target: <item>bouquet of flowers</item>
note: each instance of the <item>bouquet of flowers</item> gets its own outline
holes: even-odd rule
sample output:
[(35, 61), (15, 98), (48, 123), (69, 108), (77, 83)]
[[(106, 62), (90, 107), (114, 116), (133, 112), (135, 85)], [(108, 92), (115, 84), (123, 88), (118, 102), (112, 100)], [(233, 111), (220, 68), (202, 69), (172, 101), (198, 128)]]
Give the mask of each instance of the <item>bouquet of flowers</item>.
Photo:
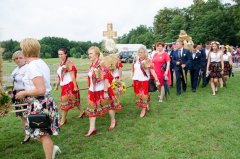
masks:
[(150, 66), (150, 61), (145, 59), (146, 60), (141, 61), (141, 66), (145, 69), (149, 68)]
[(126, 93), (126, 88), (125, 83), (120, 81), (121, 80), (113, 80), (112, 84), (111, 85), (112, 90), (113, 89), (115, 94), (120, 94), (118, 95)]

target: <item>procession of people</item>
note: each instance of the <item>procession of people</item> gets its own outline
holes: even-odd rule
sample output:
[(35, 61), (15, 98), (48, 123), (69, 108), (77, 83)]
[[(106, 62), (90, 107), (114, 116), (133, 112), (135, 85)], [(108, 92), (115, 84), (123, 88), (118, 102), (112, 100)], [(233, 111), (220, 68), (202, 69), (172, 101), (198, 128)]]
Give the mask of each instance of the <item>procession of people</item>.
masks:
[[(16, 114), (21, 117), (23, 129), (25, 130), (25, 137), (21, 144), (26, 144), (31, 139), (37, 139), (42, 143), (46, 159), (55, 158), (55, 153), (61, 152), (59, 147), (52, 142), (50, 135), (58, 135), (60, 127), (64, 126), (67, 122), (67, 112), (73, 108), (77, 107), (79, 111), (79, 119), (85, 115), (89, 117), (89, 130), (84, 136), (89, 137), (97, 133), (96, 122), (97, 118), (103, 116), (108, 112), (110, 119), (108, 131), (115, 129), (117, 125), (116, 115), (116, 111), (123, 110), (119, 99), (125, 88), (122, 76), (122, 69), (123, 65), (117, 56), (111, 54), (107, 56), (103, 56), (99, 48), (95, 46), (89, 47), (88, 52), (90, 63), (88, 74), (88, 96), (81, 99), (87, 101), (86, 111), (83, 108), (80, 101), (80, 93), (77, 81), (77, 69), (73, 62), (68, 59), (68, 54), (66, 48), (59, 48), (58, 53), (60, 61), (59, 67), (56, 73), (58, 75), (55, 90), (58, 90), (59, 84), (61, 87), (61, 95), (60, 97), (61, 121), (58, 109), (54, 99), (51, 95), (50, 75), (50, 71), (47, 65), (43, 60), (39, 58), (40, 48), (40, 43), (35, 39), (27, 38), (21, 41), (21, 50), (14, 53), (12, 58), (18, 66), (12, 73), (14, 94), (13, 99), (13, 103), (18, 104), (26, 103), (26, 111)], [(162, 103), (164, 99), (167, 86), (173, 86), (173, 79), (176, 79), (176, 95), (179, 96), (187, 91), (188, 76), (190, 78), (191, 90), (194, 94), (197, 90), (202, 78), (202, 87), (206, 87), (209, 80), (213, 96), (217, 95), (219, 84), (221, 88), (227, 84), (228, 77), (232, 68), (232, 58), (226, 46), (221, 47), (217, 41), (207, 42), (204, 49), (200, 44), (193, 44), (191, 49), (186, 48), (186, 42), (178, 38), (174, 47), (167, 45), (163, 42), (158, 42), (153, 45), (155, 49), (153, 55), (149, 59), (146, 47), (140, 47), (137, 53), (137, 57), (132, 64), (132, 81), (133, 89), (136, 99), (136, 107), (141, 108), (140, 118), (144, 118), (150, 109), (150, 95), (149, 91), (150, 87), (154, 86), (158, 92), (159, 102)], [(41, 121), (43, 121), (39, 124), (33, 124)], [(187, 75), (190, 71), (190, 76)]]

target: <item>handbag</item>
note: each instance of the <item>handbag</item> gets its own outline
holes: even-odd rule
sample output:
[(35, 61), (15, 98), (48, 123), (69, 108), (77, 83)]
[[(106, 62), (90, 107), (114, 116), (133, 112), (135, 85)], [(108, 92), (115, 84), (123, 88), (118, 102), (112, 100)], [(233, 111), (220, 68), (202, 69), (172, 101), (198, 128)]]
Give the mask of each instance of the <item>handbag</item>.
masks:
[(150, 79), (148, 82), (148, 92), (154, 92), (158, 89), (157, 88), (155, 84), (154, 79)]
[(32, 128), (39, 128), (46, 129), (50, 129), (51, 125), (50, 119), (48, 115), (44, 114), (37, 114), (35, 115), (31, 114), (33, 115), (28, 115), (29, 127)]

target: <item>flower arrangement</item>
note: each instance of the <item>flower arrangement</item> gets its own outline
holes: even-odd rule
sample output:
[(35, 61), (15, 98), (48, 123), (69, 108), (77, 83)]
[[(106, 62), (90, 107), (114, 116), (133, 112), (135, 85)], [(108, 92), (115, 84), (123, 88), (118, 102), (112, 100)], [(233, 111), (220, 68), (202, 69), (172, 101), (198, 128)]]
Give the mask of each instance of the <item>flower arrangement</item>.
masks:
[(150, 61), (145, 59), (146, 60), (141, 61), (141, 66), (145, 69), (149, 68), (150, 66)]
[(112, 85), (111, 83), (111, 87), (114, 91), (116, 95), (116, 92), (118, 94), (122, 94), (126, 93), (126, 88), (125, 83), (120, 81), (121, 80), (113, 80)]

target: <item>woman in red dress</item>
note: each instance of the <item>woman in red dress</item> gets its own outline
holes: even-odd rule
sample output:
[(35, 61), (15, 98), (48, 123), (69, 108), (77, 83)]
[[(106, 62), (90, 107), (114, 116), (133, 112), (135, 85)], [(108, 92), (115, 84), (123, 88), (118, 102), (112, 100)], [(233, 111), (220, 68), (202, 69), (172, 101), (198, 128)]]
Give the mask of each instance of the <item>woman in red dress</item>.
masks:
[(156, 74), (153, 68), (151, 61), (147, 56), (147, 52), (146, 48), (142, 47), (138, 49), (138, 56), (139, 58), (133, 63), (132, 70), (133, 74), (132, 81), (133, 79), (134, 92), (136, 96), (136, 106), (142, 109), (140, 116), (141, 118), (145, 117), (146, 113), (146, 110), (149, 110), (150, 95), (148, 91), (148, 83), (150, 79), (150, 75), (151, 75), (155, 78), (156, 86), (160, 85)]
[[(157, 52), (158, 53), (154, 54), (152, 61), (154, 65), (154, 69), (157, 75), (158, 79), (160, 83), (159, 93), (159, 102), (161, 102), (163, 101), (164, 93), (164, 78), (168, 80), (168, 85), (171, 85), (172, 81), (171, 81), (170, 66), (170, 58), (167, 52), (164, 51), (164, 46), (166, 45), (162, 42), (158, 42), (156, 45), (156, 48)], [(165, 65), (166, 69), (163, 68), (163, 65)]]
[(66, 49), (62, 48), (58, 50), (58, 55), (61, 60), (61, 62), (57, 71), (58, 76), (56, 85), (55, 90), (59, 90), (58, 89), (59, 84), (61, 87), (61, 97), (60, 104), (62, 112), (62, 117), (60, 125), (61, 126), (67, 123), (67, 114), (69, 110), (75, 107), (78, 107), (80, 112), (78, 113), (80, 113), (78, 117), (83, 117), (84, 113), (85, 114), (81, 106), (80, 101), (80, 95), (78, 85), (76, 80), (77, 74), (77, 70), (75, 66), (72, 61), (68, 60)]
[(115, 116), (115, 110), (119, 110), (114, 104), (116, 100), (114, 93), (111, 87), (110, 86), (112, 82), (113, 78), (113, 77), (109, 69), (105, 66), (99, 64), (101, 63), (99, 59), (100, 53), (100, 51), (98, 47), (92, 47), (88, 48), (88, 52), (89, 58), (92, 63), (90, 66), (88, 74), (88, 84), (89, 88), (88, 95), (88, 104), (87, 109), (90, 125), (89, 130), (87, 134), (85, 134), (85, 137), (89, 137), (94, 134), (96, 134), (97, 131), (95, 127), (96, 117), (99, 116), (104, 116), (104, 113), (107, 112), (109, 113), (111, 121), (110, 128), (109, 126), (108, 130), (111, 130), (115, 128), (117, 121), (116, 123)]

